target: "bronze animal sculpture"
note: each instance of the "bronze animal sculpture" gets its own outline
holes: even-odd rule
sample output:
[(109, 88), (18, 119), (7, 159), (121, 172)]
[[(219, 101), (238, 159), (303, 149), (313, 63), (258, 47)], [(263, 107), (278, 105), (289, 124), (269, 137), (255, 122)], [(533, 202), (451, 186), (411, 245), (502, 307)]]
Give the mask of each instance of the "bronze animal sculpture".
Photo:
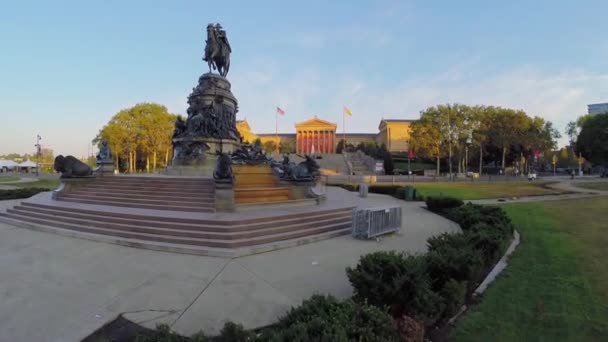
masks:
[(92, 176), (93, 172), (91, 168), (87, 165), (76, 158), (70, 155), (66, 156), (58, 155), (54, 161), (54, 169), (62, 174), (61, 177), (62, 178), (83, 177)]

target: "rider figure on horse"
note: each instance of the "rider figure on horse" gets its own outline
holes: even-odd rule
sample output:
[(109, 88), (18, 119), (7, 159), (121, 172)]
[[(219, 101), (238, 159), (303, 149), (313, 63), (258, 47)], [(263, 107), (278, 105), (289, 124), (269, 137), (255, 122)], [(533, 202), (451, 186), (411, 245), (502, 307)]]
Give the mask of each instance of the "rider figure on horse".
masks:
[(224, 77), (227, 75), (229, 69), (231, 48), (227, 38), (225, 30), (224, 31), (219, 23), (214, 26), (211, 22), (207, 27), (207, 37), (205, 51), (205, 55), (203, 60), (207, 62), (209, 66), (209, 70), (218, 70), (219, 74)]

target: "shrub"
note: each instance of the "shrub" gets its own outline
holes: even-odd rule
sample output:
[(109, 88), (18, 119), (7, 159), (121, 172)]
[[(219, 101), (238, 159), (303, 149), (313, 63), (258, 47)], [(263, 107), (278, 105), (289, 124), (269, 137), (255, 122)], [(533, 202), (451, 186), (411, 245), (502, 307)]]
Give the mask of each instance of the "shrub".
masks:
[(437, 294), (431, 290), (431, 281), (428, 275), (426, 261), (424, 256), (413, 256), (381, 251), (362, 256), (355, 268), (347, 268), (347, 275), (354, 289), (354, 299), (359, 302), (364, 302), (381, 307), (389, 307), (392, 315), (396, 317), (405, 314), (414, 318), (423, 319), (433, 318), (437, 313), (440, 300)]
[(428, 240), (429, 251), (426, 255), (429, 275), (432, 281), (432, 286), (433, 290), (438, 291), (445, 287), (448, 280), (454, 280), (460, 282), (465, 281), (476, 280), (480, 275), (484, 264), (484, 260), (478, 251), (472, 247), (469, 234), (451, 234), (445, 233), (439, 236), (433, 237)]
[(444, 196), (438, 197), (430, 197), (430, 196), (426, 198), (426, 205), (428, 209), (434, 212), (442, 212), (446, 210), (459, 207), (464, 204), (462, 200), (457, 198)]
[(28, 198), (41, 192), (49, 191), (48, 189), (40, 188), (19, 188), (21, 189), (0, 190), (0, 200), (8, 200), (15, 199)]
[(355, 192), (359, 191), (359, 186), (355, 184), (339, 184), (341, 185), (339, 186), (348, 191)]
[(222, 342), (242, 342), (253, 341), (255, 337), (254, 333), (251, 332), (244, 329), (242, 325), (231, 322), (226, 322), (224, 326), (220, 332), (220, 336), (215, 341)]
[(475, 204), (468, 203), (468, 204), (455, 208), (450, 209), (446, 212), (446, 216), (459, 224), (463, 231), (469, 231), (473, 225), (480, 223), (485, 223), (491, 226), (501, 226), (501, 228), (507, 228), (512, 230), (511, 225), (511, 221), (502, 209), (497, 207), (474, 205)]
[(500, 258), (504, 248), (510, 237), (510, 226), (506, 226), (502, 224), (491, 226), (486, 223), (481, 222), (472, 226), (469, 235), (470, 244), (482, 257), (486, 266), (489, 266), (495, 263)]
[(395, 320), (395, 324), (399, 332), (402, 341), (413, 342), (423, 342), (425, 333), (424, 327), (423, 323), (416, 320), (410, 317), (404, 315)]
[(393, 185), (370, 185), (369, 187), (369, 191), (370, 193), (383, 194), (394, 196), (395, 196), (395, 198), (399, 188), (403, 188), (401, 186)]
[(292, 308), (288, 314), (279, 320), (277, 324), (263, 331), (259, 341), (295, 341), (299, 342), (312, 341), (398, 341), (398, 334), (391, 317), (385, 312), (376, 307), (366, 304), (358, 304), (349, 299), (342, 301), (332, 296), (313, 295), (310, 299), (306, 300), (298, 307)]
[(456, 314), (460, 308), (464, 304), (467, 288), (467, 282), (463, 281), (459, 282), (451, 278), (440, 291), (440, 295), (443, 301), (444, 308), (442, 316), (444, 318), (449, 318)]
[(153, 332), (149, 335), (138, 335), (135, 340), (135, 342), (187, 342), (188, 339), (179, 335), (172, 331), (168, 325), (164, 324), (158, 324)]

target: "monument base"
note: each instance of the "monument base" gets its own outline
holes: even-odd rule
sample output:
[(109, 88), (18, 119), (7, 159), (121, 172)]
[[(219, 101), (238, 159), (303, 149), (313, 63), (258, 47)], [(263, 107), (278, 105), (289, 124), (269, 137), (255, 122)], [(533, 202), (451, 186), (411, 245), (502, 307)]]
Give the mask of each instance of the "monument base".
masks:
[[(201, 175), (212, 176), (218, 153), (224, 153), (231, 154), (241, 145), (238, 141), (227, 139), (223, 139), (196, 137), (173, 138), (174, 150), (174, 156), (171, 167), (167, 169), (184, 170), (199, 170), (194, 172), (196, 175), (203, 174)], [(182, 153), (187, 150), (189, 153)]]
[(100, 176), (113, 175), (115, 172), (115, 168), (113, 160), (109, 159), (107, 160), (97, 160), (96, 164), (98, 168), (97, 170), (98, 170)]

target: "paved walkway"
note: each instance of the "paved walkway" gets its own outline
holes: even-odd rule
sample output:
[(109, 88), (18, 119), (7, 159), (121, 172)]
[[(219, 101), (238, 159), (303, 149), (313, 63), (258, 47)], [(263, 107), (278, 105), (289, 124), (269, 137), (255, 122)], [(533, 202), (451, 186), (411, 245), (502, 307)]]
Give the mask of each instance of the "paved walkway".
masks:
[(466, 201), (476, 204), (490, 204), (513, 203), (540, 202), (543, 201), (566, 200), (585, 198), (600, 196), (608, 196), (608, 191), (602, 191), (582, 188), (575, 186), (579, 183), (607, 182), (596, 177), (592, 178), (574, 179), (576, 180), (564, 179), (563, 176), (561, 180), (557, 178), (558, 182), (547, 185), (556, 190), (563, 192), (569, 192), (564, 194), (552, 195), (526, 196), (511, 198), (503, 198), (485, 199)]
[[(331, 293), (340, 297), (351, 295), (351, 287), (346, 277), (345, 268), (356, 264), (360, 256), (378, 250), (401, 250), (411, 252), (422, 252), (426, 250), (426, 239), (436, 234), (459, 231), (457, 225), (424, 209), (422, 203), (400, 201), (388, 196), (371, 194), (366, 200), (358, 199), (360, 205), (379, 206), (396, 204), (402, 206), (404, 219), (401, 233), (378, 241), (361, 241), (345, 236), (302, 246), (233, 259), (205, 257), (144, 250), (71, 238), (0, 224), (0, 341), (78, 341), (122, 313), (129, 319), (149, 327), (154, 327), (158, 321), (168, 323), (181, 334), (188, 335), (202, 329), (210, 334), (216, 334), (226, 320), (238, 322), (249, 328), (270, 324), (290, 308), (315, 293)], [(0, 207), (12, 206), (19, 201), (0, 202)]]

